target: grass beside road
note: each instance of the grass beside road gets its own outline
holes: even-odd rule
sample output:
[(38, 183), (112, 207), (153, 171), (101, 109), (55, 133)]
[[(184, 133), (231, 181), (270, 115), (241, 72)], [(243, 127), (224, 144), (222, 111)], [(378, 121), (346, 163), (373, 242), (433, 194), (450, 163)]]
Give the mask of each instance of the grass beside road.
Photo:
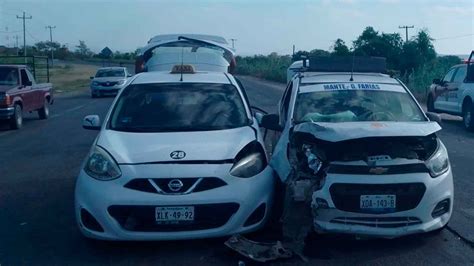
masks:
[(50, 81), (53, 85), (55, 92), (60, 93), (76, 91), (89, 87), (90, 81), (90, 77), (94, 75), (98, 67), (97, 66), (80, 64), (56, 64), (50, 71)]

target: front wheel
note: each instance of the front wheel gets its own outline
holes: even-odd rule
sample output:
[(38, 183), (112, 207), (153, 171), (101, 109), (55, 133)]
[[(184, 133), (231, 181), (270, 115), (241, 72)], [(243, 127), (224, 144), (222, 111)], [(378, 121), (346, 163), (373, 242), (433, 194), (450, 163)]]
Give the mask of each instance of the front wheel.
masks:
[(22, 111), (22, 107), (18, 104), (17, 103), (14, 107), (14, 114), (12, 118), (11, 117), (9, 122), (11, 130), (12, 129), (20, 129), (22, 126), (23, 120)]
[(44, 101), (44, 104), (42, 108), (38, 110), (38, 114), (40, 119), (47, 119), (49, 116), (49, 102), (46, 98)]
[(474, 104), (470, 104), (464, 108), (463, 115), (463, 124), (466, 130), (467, 129), (469, 131), (474, 131), (474, 121), (472, 121), (472, 116), (474, 113)]

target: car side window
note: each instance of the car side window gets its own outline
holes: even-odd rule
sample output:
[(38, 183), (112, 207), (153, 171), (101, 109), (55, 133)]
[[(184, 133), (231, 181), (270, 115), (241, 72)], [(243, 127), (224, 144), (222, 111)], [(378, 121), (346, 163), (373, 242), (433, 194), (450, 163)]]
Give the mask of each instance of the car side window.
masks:
[(20, 76), (21, 74), (21, 81), (22, 83), (20, 84), (25, 85), (30, 81), (26, 72), (24, 69), (21, 69), (20, 74), (21, 72)]
[(467, 71), (467, 67), (461, 66), (463, 67), (459, 67), (458, 70), (455, 75), (454, 80), (453, 82), (460, 83), (462, 83), (466, 77)]
[(33, 84), (35, 84), (35, 80), (31, 72), (27, 71), (24, 72), (26, 72), (29, 79), (32, 83)]
[(451, 69), (448, 73), (447, 73), (443, 79), (444, 82), (451, 82), (454, 74), (456, 70), (456, 68)]
[(292, 93), (293, 86), (293, 82), (290, 82), (283, 96), (281, 101), (280, 112), (280, 117), (282, 124), (285, 124), (288, 115), (289, 105)]

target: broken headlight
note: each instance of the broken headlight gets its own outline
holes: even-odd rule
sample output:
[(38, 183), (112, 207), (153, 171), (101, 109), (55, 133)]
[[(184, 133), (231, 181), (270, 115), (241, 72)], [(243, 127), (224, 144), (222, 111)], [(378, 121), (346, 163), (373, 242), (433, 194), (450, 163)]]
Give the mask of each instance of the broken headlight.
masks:
[(446, 172), (449, 168), (449, 161), (448, 154), (446, 148), (442, 142), (438, 140), (438, 148), (434, 154), (426, 161), (426, 165), (429, 170), (432, 177), (437, 177)]
[(318, 157), (317, 155), (313, 153), (310, 145), (305, 144), (304, 146), (303, 144), (303, 150), (307, 160), (307, 164), (308, 168), (312, 170), (313, 174), (317, 174), (321, 168), (322, 166), (322, 162)]
[(234, 164), (230, 170), (230, 174), (234, 176), (244, 178), (248, 178), (256, 175), (265, 169), (267, 162), (265, 153), (260, 143), (255, 141), (246, 145), (237, 155), (234, 160)]

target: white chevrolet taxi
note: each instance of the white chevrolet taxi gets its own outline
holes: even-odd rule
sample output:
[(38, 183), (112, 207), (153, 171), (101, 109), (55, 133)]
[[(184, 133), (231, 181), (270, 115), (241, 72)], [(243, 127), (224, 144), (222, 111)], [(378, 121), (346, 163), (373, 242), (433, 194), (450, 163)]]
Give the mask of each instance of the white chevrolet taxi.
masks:
[(274, 183), (273, 171), (268, 165), (262, 139), (256, 119), (252, 115), (244, 90), (230, 74), (215, 72), (196, 72), (189, 64), (174, 67), (172, 72), (149, 72), (135, 75), (119, 93), (102, 123), (97, 115), (84, 117), (83, 128), (100, 130), (77, 180), (75, 191), (75, 212), (80, 230), (87, 237), (106, 240), (171, 240), (215, 237), (254, 231), (262, 227), (268, 216), (272, 202)]
[[(284, 183), (294, 183), (296, 188), (302, 184), (311, 184), (309, 200), (312, 209), (314, 229), (323, 232), (343, 233), (390, 238), (410, 234), (427, 232), (444, 228), (450, 219), (453, 206), (453, 178), (447, 151), (445, 146), (436, 134), (441, 128), (437, 122), (439, 118), (436, 114), (425, 113), (405, 85), (398, 80), (382, 73), (386, 62), (377, 58), (365, 59), (346, 59), (314, 58), (292, 78), (280, 103), (278, 115), (272, 114), (262, 117), (262, 127), (282, 131), (270, 163)], [(305, 179), (312, 182), (298, 182)]]

